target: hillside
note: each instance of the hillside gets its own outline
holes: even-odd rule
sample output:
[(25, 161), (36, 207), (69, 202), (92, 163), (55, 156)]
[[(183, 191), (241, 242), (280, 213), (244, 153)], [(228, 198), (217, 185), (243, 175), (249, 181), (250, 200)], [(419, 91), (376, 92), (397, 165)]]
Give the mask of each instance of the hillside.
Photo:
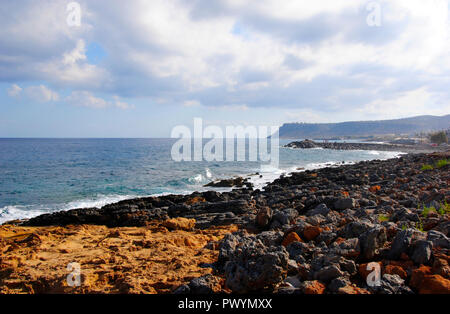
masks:
[(420, 132), (427, 132), (437, 130), (448, 129), (450, 126), (450, 114), (443, 116), (434, 116), (428, 115), (406, 118), (389, 120), (367, 121), (358, 121), (335, 123), (286, 123), (280, 129), (280, 138), (321, 138), (341, 136), (367, 136), (393, 134), (414, 134)]

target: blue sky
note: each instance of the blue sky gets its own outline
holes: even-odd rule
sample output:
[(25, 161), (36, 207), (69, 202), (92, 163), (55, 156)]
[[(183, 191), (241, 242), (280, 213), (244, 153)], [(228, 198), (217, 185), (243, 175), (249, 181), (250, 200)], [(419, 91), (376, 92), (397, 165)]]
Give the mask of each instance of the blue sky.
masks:
[(450, 113), (450, 68), (449, 7), (448, 0), (394, 0), (390, 1), (330, 0), (315, 1), (291, 0), (224, 0), (80, 1), (80, 26), (69, 25), (67, 5), (70, 1), (19, 1), (3, 2), (0, 11), (0, 137), (169, 137), (172, 128), (180, 124), (191, 125), (194, 117), (202, 117), (205, 124), (226, 125), (280, 125), (285, 122), (329, 122), (397, 118), (425, 114), (441, 115)]

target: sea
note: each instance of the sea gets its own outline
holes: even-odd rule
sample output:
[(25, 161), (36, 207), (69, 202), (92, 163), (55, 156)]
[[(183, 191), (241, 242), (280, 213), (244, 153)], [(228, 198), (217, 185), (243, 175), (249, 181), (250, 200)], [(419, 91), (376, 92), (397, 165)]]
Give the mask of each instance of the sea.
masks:
[[(204, 185), (214, 180), (229, 178), (236, 176), (248, 177), (256, 188), (261, 188), (281, 175), (293, 172), (332, 166), (344, 163), (353, 163), (366, 160), (394, 158), (400, 156), (402, 152), (366, 151), (362, 150), (344, 151), (321, 149), (294, 149), (282, 147), (293, 140), (279, 139), (279, 163), (276, 167), (266, 162), (252, 161), (174, 161), (170, 151), (177, 139), (159, 139), (155, 138), (141, 139), (14, 139), (0, 139), (0, 224), (10, 220), (29, 218), (42, 214), (77, 208), (97, 207), (131, 198), (172, 194), (183, 194), (208, 190)], [(248, 140), (243, 149), (249, 150)], [(225, 191), (230, 189), (221, 188), (216, 191)]]

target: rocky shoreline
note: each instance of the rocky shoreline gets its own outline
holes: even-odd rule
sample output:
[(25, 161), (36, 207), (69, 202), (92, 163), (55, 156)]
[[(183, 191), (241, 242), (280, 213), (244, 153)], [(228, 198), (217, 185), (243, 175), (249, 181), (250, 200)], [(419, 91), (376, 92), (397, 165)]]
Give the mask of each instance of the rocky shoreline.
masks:
[[(134, 238), (117, 248), (128, 262), (126, 271), (119, 269), (115, 270), (128, 285), (119, 292), (158, 293), (210, 293), (223, 292), (246, 293), (321, 294), (385, 294), (450, 293), (450, 218), (450, 151), (431, 154), (408, 154), (396, 159), (366, 161), (355, 164), (294, 173), (281, 177), (259, 191), (248, 187), (221, 193), (213, 191), (126, 200), (100, 208), (87, 208), (42, 215), (25, 221), (18, 221), (0, 227), (9, 231), (8, 236), (0, 230), (0, 286), (1, 292), (16, 291), (28, 293), (32, 291), (49, 292), (41, 287), (33, 287), (39, 281), (22, 266), (33, 256), (29, 250), (38, 255), (43, 245), (47, 228), (57, 228), (68, 237), (81, 227), (90, 229), (101, 226), (119, 238), (122, 231), (127, 229), (129, 239), (144, 230), (146, 242)], [(146, 275), (136, 271), (143, 256), (135, 261), (135, 257), (159, 230), (174, 238), (181, 229), (193, 236), (212, 233), (215, 228), (230, 228), (218, 236), (207, 238), (196, 247), (194, 256), (210, 253), (211, 261), (200, 265), (193, 261), (183, 261), (208, 270), (206, 274), (198, 273), (198, 277), (182, 274), (175, 280), (161, 279), (165, 283), (152, 281), (144, 285), (135, 278)], [(114, 286), (116, 276), (101, 276), (92, 269), (92, 277), (84, 278), (85, 282), (107, 281)], [(65, 287), (60, 279), (63, 292), (100, 292), (85, 285), (83, 291)], [(113, 267), (108, 259), (100, 259), (95, 267)], [(27, 230), (28, 237), (14, 238), (11, 233), (21, 234)], [(83, 251), (84, 238), (80, 235), (79, 252)], [(371, 270), (380, 269), (379, 282)], [(171, 259), (163, 259), (169, 268), (172, 263)], [(102, 269), (103, 275), (112, 269)]]
[(402, 152), (411, 153), (430, 153), (436, 151), (444, 151), (449, 148), (433, 147), (429, 145), (421, 144), (410, 145), (402, 144), (390, 144), (386, 143), (382, 144), (378, 143), (357, 143), (335, 142), (317, 142), (307, 139), (302, 141), (297, 141), (291, 142), (283, 147), (289, 148), (300, 149), (307, 149), (318, 148), (338, 150), (363, 150), (386, 151)]

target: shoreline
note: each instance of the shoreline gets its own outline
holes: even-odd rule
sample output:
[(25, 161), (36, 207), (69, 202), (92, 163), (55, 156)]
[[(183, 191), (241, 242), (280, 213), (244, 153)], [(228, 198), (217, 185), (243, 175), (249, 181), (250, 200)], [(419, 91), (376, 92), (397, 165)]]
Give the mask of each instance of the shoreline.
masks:
[[(308, 294), (417, 293), (450, 293), (450, 238), (450, 188), (449, 151), (430, 154), (408, 154), (394, 159), (364, 161), (353, 164), (295, 172), (280, 177), (259, 190), (244, 188), (221, 193), (215, 191), (197, 192), (186, 195), (171, 195), (131, 199), (97, 208), (76, 209), (38, 216), (20, 223), (0, 226), (0, 249), (5, 252), (3, 260), (9, 275), (0, 279), (0, 288), (23, 293), (61, 291), (65, 293), (83, 293), (120, 291), (124, 293), (197, 293), (208, 292)], [(174, 264), (165, 252), (181, 236), (183, 243), (175, 244), (189, 256), (209, 256), (206, 267), (208, 272), (200, 272), (196, 262), (185, 260), (179, 262), (198, 275), (193, 277), (174, 268), (170, 283), (165, 279), (147, 282), (147, 286), (133, 280), (139, 275), (133, 256), (146, 253), (151, 243), (170, 241), (152, 253), (166, 258), (166, 268)], [(86, 285), (77, 290), (43, 271), (32, 271), (29, 265), (37, 266), (35, 261), (49, 254), (57, 258), (70, 254), (75, 261), (79, 257), (87, 269)], [(130, 260), (126, 269), (118, 270), (128, 281), (125, 287), (113, 277), (100, 278), (92, 264), (108, 268), (121, 262), (103, 258), (118, 250), (123, 258)], [(366, 266), (372, 262), (379, 263), (382, 273), (379, 286), (373, 287), (366, 283)], [(35, 282), (28, 283), (33, 289), (27, 289), (24, 284), (31, 272), (42, 281), (54, 280), (55, 287), (46, 291)], [(106, 238), (87, 261), (84, 248), (91, 245), (86, 237), (102, 238)], [(63, 241), (71, 244), (68, 250), (54, 251), (54, 244)], [(197, 245), (200, 235), (216, 234)], [(135, 238), (137, 234), (145, 235), (145, 243)], [(108, 290), (99, 288), (105, 279), (108, 283)], [(18, 235), (26, 233), (23, 237), (11, 236), (11, 232)], [(224, 228), (219, 237), (216, 228)], [(15, 291), (18, 282), (24, 282)], [(51, 235), (56, 232), (58, 240)]]
[[(41, 213), (35, 214), (28, 217), (8, 219), (0, 223), (0, 225), (15, 222), (24, 221), (41, 215), (86, 208), (100, 208), (104, 206), (115, 204), (119, 202), (145, 198), (175, 195), (190, 195), (194, 193), (201, 193), (211, 191), (222, 193), (229, 192), (234, 188), (241, 188), (246, 185), (255, 189), (262, 189), (267, 185), (273, 182), (281, 176), (289, 175), (294, 172), (310, 170), (315, 170), (330, 167), (338, 167), (342, 165), (351, 165), (360, 161), (331, 161), (327, 162), (321, 162), (307, 165), (312, 165), (314, 166), (296, 167), (295, 166), (284, 170), (280, 169), (279, 173), (265, 173), (266, 180), (258, 171), (248, 174), (238, 174), (228, 177), (211, 181), (203, 186), (205, 188), (213, 188), (200, 190), (196, 189), (182, 191), (170, 192), (146, 195), (121, 195), (117, 194), (109, 195), (103, 195), (104, 198), (91, 198), (75, 200), (68, 203), (64, 203), (60, 204), (59, 208), (47, 208), (47, 212), (39, 205), (8, 205), (3, 207), (3, 209), (12, 208), (13, 211), (18, 210), (22, 207), (26, 208), (33, 206), (39, 207), (30, 211), (44, 211)], [(230, 186), (215, 185), (214, 183), (224, 182), (229, 183), (237, 180), (242, 181), (241, 184)], [(395, 157), (383, 158), (379, 160), (396, 159), (408, 152), (391, 151), (398, 153)], [(72, 203), (92, 203), (94, 206), (71, 206)], [(112, 198), (117, 200), (112, 201), (107, 201)], [(96, 204), (103, 204), (97, 207)], [(375, 160), (378, 158), (374, 158), (370, 160)]]
[(377, 143), (357, 143), (335, 142), (318, 142), (306, 139), (302, 141), (294, 141), (287, 144), (283, 147), (297, 149), (309, 149), (318, 148), (336, 150), (353, 150), (386, 151), (398, 152), (411, 153), (423, 153), (444, 152), (450, 148), (448, 147), (439, 147), (441, 146), (433, 147), (428, 145), (422, 144), (411, 145), (401, 144)]

